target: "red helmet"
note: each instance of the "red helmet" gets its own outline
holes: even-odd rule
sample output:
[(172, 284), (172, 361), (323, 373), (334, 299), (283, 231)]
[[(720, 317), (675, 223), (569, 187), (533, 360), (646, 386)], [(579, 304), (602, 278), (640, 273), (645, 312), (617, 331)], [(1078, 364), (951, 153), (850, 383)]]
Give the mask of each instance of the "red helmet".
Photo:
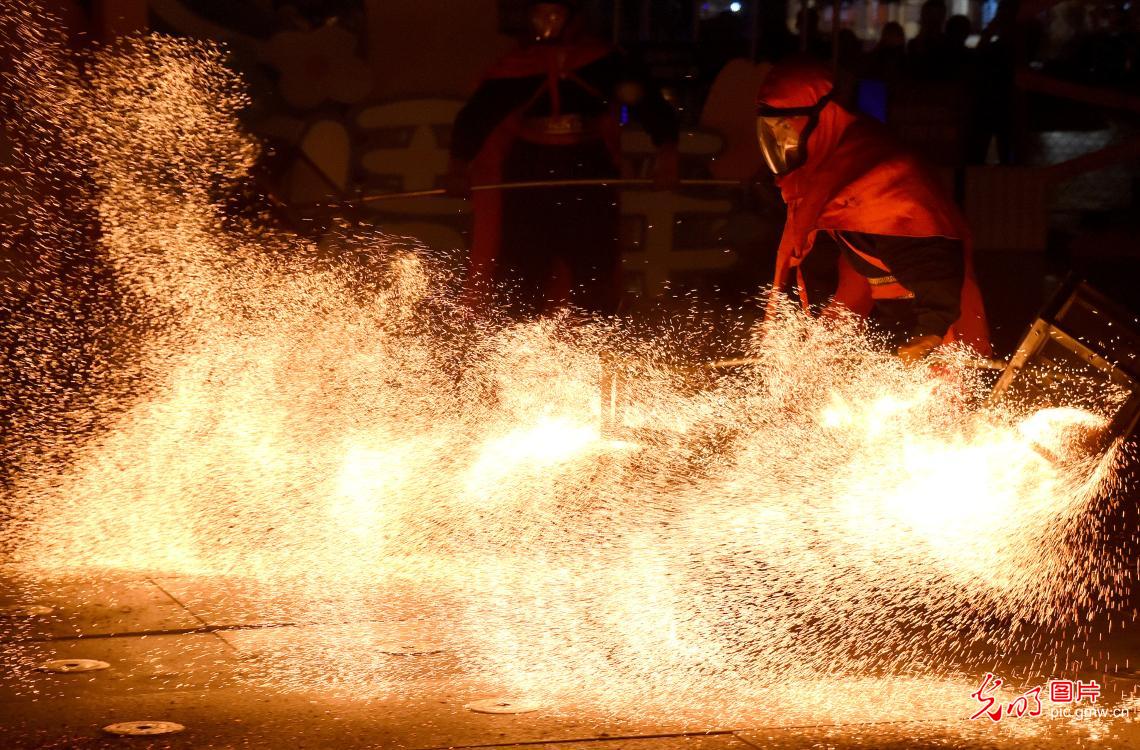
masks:
[(831, 93), (834, 83), (832, 73), (827, 66), (817, 61), (808, 59), (796, 59), (783, 62), (773, 66), (765, 77), (757, 93), (756, 104), (758, 108), (776, 109), (809, 107), (815, 105), (823, 98)]

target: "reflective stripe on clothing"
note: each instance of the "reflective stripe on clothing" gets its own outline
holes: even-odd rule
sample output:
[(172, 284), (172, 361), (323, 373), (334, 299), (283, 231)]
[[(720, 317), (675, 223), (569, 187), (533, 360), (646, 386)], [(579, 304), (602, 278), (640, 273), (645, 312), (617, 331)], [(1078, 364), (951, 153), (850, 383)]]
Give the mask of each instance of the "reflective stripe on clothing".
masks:
[(915, 293), (903, 286), (891, 272), (890, 268), (880, 259), (861, 250), (843, 232), (830, 232), (831, 236), (839, 242), (840, 246), (852, 252), (869, 264), (882, 271), (885, 275), (879, 276), (866, 276), (867, 280), (871, 287), (871, 293), (872, 299), (915, 299)]

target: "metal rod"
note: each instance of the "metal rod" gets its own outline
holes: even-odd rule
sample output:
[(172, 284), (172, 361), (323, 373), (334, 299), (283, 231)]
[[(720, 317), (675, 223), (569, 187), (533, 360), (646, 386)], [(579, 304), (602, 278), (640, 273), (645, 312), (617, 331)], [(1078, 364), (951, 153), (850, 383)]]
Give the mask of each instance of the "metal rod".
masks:
[(705, 369), (718, 369), (745, 366), (750, 366), (760, 364), (761, 360), (749, 357), (742, 357), (740, 358), (733, 358), (709, 362), (702, 365)]
[(799, 50), (801, 54), (807, 52), (808, 48), (808, 20), (809, 0), (801, 0), (799, 14)]
[(749, 43), (749, 60), (754, 63), (757, 62), (760, 36), (762, 31), (761, 26), (762, 0), (753, 0), (751, 7), (751, 19)]
[(841, 28), (841, 17), (842, 13), (841, 0), (833, 0), (832, 7), (832, 27), (831, 31), (832, 61), (832, 67), (833, 71), (838, 71), (839, 65), (839, 44)]
[[(966, 369), (995, 370), (1004, 370), (1008, 363), (1002, 360), (983, 357), (975, 357), (955, 363)], [(741, 357), (708, 362), (702, 366), (707, 369), (721, 369), (756, 365), (762, 363), (761, 359), (748, 357)]]
[[(471, 188), (472, 192), (483, 191), (569, 187), (608, 186), (621, 187), (646, 186), (654, 184), (652, 179), (600, 179), (563, 179), (478, 185)], [(439, 196), (446, 195), (446, 190), (441, 188), (429, 190), (371, 195), (348, 201), (348, 203), (366, 203), (385, 200)], [(696, 179), (679, 180), (680, 187), (701, 186), (727, 186), (738, 187), (741, 183), (736, 180)]]

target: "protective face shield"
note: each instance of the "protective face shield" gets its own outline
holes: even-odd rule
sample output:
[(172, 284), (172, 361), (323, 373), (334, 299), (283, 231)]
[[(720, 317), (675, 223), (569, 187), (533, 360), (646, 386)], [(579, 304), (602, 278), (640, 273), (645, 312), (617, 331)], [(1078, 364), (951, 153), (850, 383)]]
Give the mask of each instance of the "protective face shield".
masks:
[(760, 106), (757, 111), (757, 135), (761, 152), (767, 165), (775, 176), (782, 176), (805, 164), (807, 157), (807, 144), (811, 133), (818, 123), (820, 113), (830, 98), (829, 94), (810, 106), (784, 109)]
[(538, 2), (530, 6), (529, 13), (529, 20), (536, 40), (542, 42), (551, 42), (559, 40), (562, 36), (571, 15), (571, 8), (564, 4), (553, 2)]
[(805, 143), (806, 139), (804, 135), (809, 118), (804, 116), (792, 117), (757, 117), (757, 135), (764, 160), (774, 175), (781, 176), (802, 165), (806, 154)]

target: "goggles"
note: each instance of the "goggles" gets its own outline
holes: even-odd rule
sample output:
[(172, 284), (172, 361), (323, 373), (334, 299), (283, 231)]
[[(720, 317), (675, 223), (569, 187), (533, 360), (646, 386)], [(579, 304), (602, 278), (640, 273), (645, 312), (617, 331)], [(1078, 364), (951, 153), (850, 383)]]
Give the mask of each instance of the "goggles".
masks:
[(757, 135), (764, 161), (775, 176), (782, 176), (805, 164), (807, 157), (807, 144), (810, 135), (818, 123), (820, 113), (830, 100), (831, 96), (829, 92), (811, 106), (783, 108), (773, 107), (762, 104), (757, 107)]

